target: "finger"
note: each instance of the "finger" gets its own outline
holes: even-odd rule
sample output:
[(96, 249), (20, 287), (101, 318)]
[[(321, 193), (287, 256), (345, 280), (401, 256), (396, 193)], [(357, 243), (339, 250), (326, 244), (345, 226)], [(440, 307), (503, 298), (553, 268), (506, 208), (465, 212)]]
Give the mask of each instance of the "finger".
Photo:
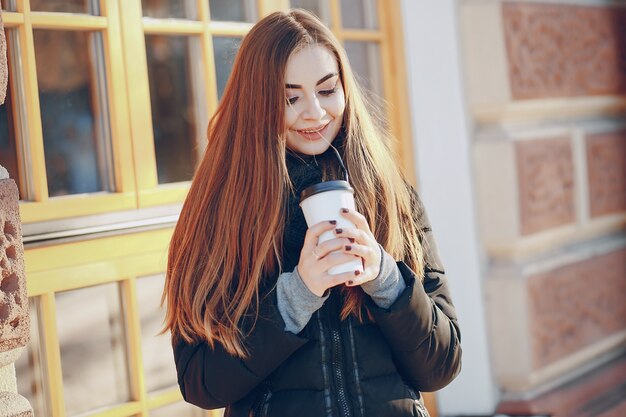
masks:
[(372, 260), (374, 253), (370, 246), (353, 243), (355, 244), (352, 243), (344, 245), (342, 249), (344, 253), (349, 254), (363, 258), (368, 260)]
[(319, 244), (315, 248), (316, 253), (318, 254), (320, 258), (324, 258), (327, 255), (332, 252), (338, 251), (342, 251), (345, 246), (354, 243), (354, 239), (350, 240), (349, 238), (334, 238)]
[(357, 228), (363, 230), (368, 231), (370, 230), (369, 225), (366, 218), (360, 213), (354, 210), (346, 208), (342, 208), (340, 211), (341, 215), (342, 215), (352, 222)]
[(319, 237), (325, 232), (331, 230), (336, 227), (336, 220), (332, 220), (328, 221), (323, 221), (316, 224), (310, 227), (307, 231), (305, 236), (305, 240), (303, 245), (303, 249), (307, 248), (308, 251), (312, 251), (317, 245)]
[(321, 260), (321, 266), (325, 272), (332, 268), (339, 265), (346, 263), (355, 261), (354, 255), (344, 253), (340, 251), (332, 252), (322, 259)]
[[(332, 275), (328, 274), (325, 278), (327, 281), (329, 287), (332, 287), (343, 284), (346, 285), (357, 285), (355, 283), (357, 279), (358, 275), (355, 275), (355, 271), (348, 271), (340, 274)], [(351, 282), (353, 284), (347, 284)]]
[(359, 229), (353, 228), (345, 228), (337, 228), (334, 230), (336, 237), (343, 237), (354, 240), (358, 243), (364, 244), (368, 242), (369, 235), (364, 231)]

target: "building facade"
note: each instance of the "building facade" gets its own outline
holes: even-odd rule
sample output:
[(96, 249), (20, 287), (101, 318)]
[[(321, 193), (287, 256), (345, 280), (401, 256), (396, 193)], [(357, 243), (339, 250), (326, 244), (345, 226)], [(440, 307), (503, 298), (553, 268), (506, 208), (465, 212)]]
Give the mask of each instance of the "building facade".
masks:
[(461, 323), (464, 354), (462, 373), (450, 386), (427, 398), (432, 415), (488, 415), (496, 412), (568, 415), (584, 410), (590, 416), (618, 415), (626, 404), (617, 400), (625, 381), (626, 307), (626, 10), (618, 1), (381, 0), (1, 0), (10, 72), (6, 104), (0, 107), (0, 160), (19, 189), (26, 280), (30, 307), (30, 343), (15, 363), (18, 391), (30, 401), (36, 416), (216, 416), (185, 404), (178, 391), (168, 335), (159, 335), (163, 313), (159, 308), (168, 242), (197, 161), (203, 155), (207, 121), (219, 102), (238, 43), (256, 20), (273, 11), (302, 6), (318, 14), (342, 41), (362, 84), (371, 92), (374, 105), (386, 117), (397, 140), (394, 146), (404, 171), (423, 196), (450, 280)]

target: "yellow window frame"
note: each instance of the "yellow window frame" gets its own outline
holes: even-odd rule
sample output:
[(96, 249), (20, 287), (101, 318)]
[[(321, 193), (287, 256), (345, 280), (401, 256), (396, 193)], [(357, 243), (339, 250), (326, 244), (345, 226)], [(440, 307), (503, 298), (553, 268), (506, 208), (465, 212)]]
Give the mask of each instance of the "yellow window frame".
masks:
[[(33, 186), (33, 201), (21, 201), (20, 206), (22, 221), (28, 223), (136, 208), (136, 199), (132, 150), (130, 143), (130, 131), (127, 118), (128, 106), (125, 98), (126, 84), (123, 59), (121, 54), (122, 46), (120, 34), (119, 10), (117, 1), (100, 0), (101, 16), (94, 16), (30, 11), (30, 0), (17, 1), (17, 12), (3, 12), (6, 28), (17, 32), (20, 47), (18, 53), (24, 69), (23, 78), (24, 85), (25, 115), (28, 126), (28, 137), (22, 136), (18, 139), (28, 141), (32, 169), (28, 174)], [(50, 198), (48, 194), (43, 139), (33, 36), (33, 29), (48, 29), (86, 31), (98, 31), (102, 33), (104, 48), (113, 160), (116, 193), (96, 193), (86, 196), (81, 194)], [(13, 91), (17, 91), (15, 77), (11, 77)], [(18, 158), (21, 164), (24, 158)]]
[[(110, 283), (118, 283), (121, 288), (126, 345), (125, 349), (129, 371), (130, 401), (85, 414), (91, 417), (113, 417), (148, 416), (150, 410), (182, 401), (182, 396), (177, 386), (154, 394), (147, 393), (142, 355), (141, 329), (136, 284), (137, 278), (161, 273), (166, 269), (166, 254), (172, 228), (92, 239), (84, 241), (26, 249), (25, 262), (29, 297), (37, 299), (39, 304), (40, 340), (43, 356), (45, 396), (48, 400), (50, 417), (66, 417), (66, 412), (59, 336), (58, 338), (55, 298), (56, 293)], [(208, 417), (218, 417), (222, 412), (213, 410), (203, 413)]]

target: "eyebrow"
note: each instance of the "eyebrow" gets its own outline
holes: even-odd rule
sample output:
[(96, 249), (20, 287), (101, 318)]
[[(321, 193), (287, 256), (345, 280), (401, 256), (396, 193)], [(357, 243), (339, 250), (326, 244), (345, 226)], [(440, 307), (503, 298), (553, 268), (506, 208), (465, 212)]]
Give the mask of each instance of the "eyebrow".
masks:
[[(331, 78), (339, 75), (339, 74), (335, 72), (325, 75), (324, 77), (317, 81), (316, 86), (321, 84), (325, 81)], [(294, 84), (286, 84), (286, 88), (291, 89), (302, 89), (302, 85)]]

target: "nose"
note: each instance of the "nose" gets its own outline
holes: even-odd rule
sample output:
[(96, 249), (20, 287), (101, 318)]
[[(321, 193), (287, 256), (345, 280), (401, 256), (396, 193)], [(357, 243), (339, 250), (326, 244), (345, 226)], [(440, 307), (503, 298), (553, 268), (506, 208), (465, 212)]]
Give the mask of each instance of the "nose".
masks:
[(317, 97), (313, 96), (306, 101), (306, 107), (301, 114), (304, 119), (316, 120), (320, 120), (326, 113), (325, 109), (321, 105)]

